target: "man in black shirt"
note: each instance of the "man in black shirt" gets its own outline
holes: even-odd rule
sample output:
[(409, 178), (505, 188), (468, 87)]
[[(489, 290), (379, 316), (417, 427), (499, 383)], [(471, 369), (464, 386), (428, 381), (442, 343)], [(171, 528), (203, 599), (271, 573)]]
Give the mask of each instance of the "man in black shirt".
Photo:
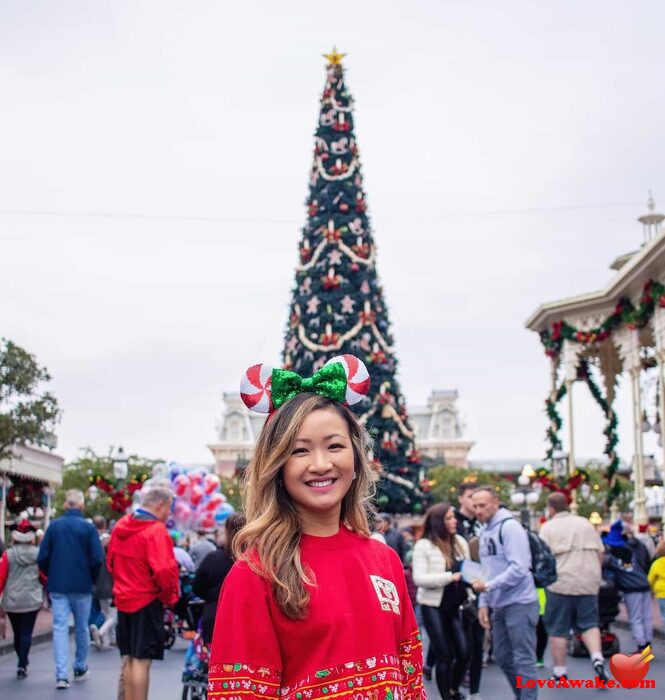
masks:
[[(458, 485), (458, 507), (455, 512), (457, 523), (457, 533), (465, 538), (469, 544), (471, 552), (471, 558), (478, 561), (478, 539), (484, 526), (475, 516), (475, 512), (472, 506), (472, 499), (474, 491), (477, 487), (476, 483), (464, 482)], [(471, 607), (467, 606), (464, 610), (465, 631), (470, 649), (469, 673), (469, 688), (472, 699), (478, 697), (482, 667), (484, 636), (484, 630), (478, 621), (477, 606)]]
[(458, 501), (459, 507), (455, 510), (455, 514), (457, 521), (457, 532), (468, 541), (479, 536), (484, 525), (476, 518), (472, 503), (473, 492), (479, 484), (464, 482), (458, 485)]

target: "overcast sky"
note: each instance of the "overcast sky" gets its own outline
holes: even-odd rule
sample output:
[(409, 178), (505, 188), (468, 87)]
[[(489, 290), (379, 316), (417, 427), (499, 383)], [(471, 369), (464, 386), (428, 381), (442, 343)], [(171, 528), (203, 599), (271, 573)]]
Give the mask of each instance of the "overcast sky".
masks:
[[(0, 5), (0, 334), (24, 346), (49, 368), (63, 413), (58, 452), (72, 459), (84, 445), (101, 452), (120, 442), (130, 453), (195, 462), (212, 461), (205, 444), (215, 440), (223, 390), (235, 390), (246, 367), (258, 361), (278, 364), (294, 273), (325, 64), (321, 55), (335, 44), (346, 53), (347, 82), (356, 104), (356, 127), (383, 283), (393, 322), (403, 390), (410, 404), (423, 404), (433, 388), (458, 388), (468, 437), (477, 441), (471, 458), (539, 456), (543, 453), (548, 365), (536, 335), (524, 330), (524, 321), (540, 303), (603, 287), (611, 277), (610, 261), (639, 245), (648, 189), (665, 206), (664, 3), (657, 1), (442, 1), (228, 2), (220, 0), (1, 0)], [(603, 445), (601, 413), (578, 385), (576, 437), (578, 454), (599, 455)], [(621, 455), (632, 457), (626, 386), (620, 391)]]

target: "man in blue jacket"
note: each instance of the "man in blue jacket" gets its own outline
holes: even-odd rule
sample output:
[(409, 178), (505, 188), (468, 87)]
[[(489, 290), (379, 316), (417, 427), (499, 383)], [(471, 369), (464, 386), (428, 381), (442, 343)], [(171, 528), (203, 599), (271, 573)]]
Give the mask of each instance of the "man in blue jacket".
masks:
[(477, 518), (486, 525), (480, 536), (480, 560), (486, 575), (486, 581), (473, 581), (473, 589), (480, 594), (479, 605), (479, 621), (486, 629), (490, 628), (489, 608), (492, 610), (491, 623), (493, 647), (496, 661), (508, 679), (516, 698), (523, 700), (533, 700), (537, 697), (536, 670), (536, 629), (539, 616), (539, 606), (537, 593), (531, 572), (531, 553), (527, 533), (506, 508), (500, 507), (498, 496), (494, 488), (481, 486), (474, 491), (472, 503)]
[(88, 626), (94, 582), (99, 572), (103, 557), (102, 549), (95, 526), (83, 517), (84, 495), (80, 490), (73, 489), (66, 492), (65, 512), (62, 517), (51, 523), (41, 544), (38, 559), (39, 567), (47, 577), (47, 590), (51, 598), (53, 618), (53, 646), (56, 671), (56, 688), (65, 689), (69, 687), (68, 670), (68, 624), (70, 611), (74, 615), (76, 651), (73, 669), (75, 681), (84, 681), (89, 675), (87, 660), (90, 643)]

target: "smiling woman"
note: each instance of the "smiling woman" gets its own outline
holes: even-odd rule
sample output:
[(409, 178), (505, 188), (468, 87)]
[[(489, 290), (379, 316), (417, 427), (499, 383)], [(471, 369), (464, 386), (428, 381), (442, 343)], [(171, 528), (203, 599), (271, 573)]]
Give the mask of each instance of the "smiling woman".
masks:
[[(304, 380), (296, 375), (288, 377), (290, 385), (307, 388), (274, 408), (260, 435), (248, 474), (245, 509), (248, 523), (233, 541), (238, 560), (225, 581), (218, 607), (210, 661), (208, 697), (314, 699), (333, 695), (344, 699), (361, 692), (381, 700), (418, 699), (422, 696), (422, 646), (399, 558), (390, 548), (370, 538), (367, 518), (374, 489), (367, 432), (342, 400), (351, 396), (343, 387), (330, 386), (340, 367)], [(283, 370), (270, 370), (257, 366), (248, 372), (261, 391), (255, 392), (245, 383), (242, 390), (246, 402), (273, 408), (275, 375), (284, 380)]]

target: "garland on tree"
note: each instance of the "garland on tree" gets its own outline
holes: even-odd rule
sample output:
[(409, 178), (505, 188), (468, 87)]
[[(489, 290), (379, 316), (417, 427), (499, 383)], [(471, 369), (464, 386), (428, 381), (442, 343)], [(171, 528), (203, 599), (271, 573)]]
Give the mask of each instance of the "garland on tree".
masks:
[[(609, 462), (605, 476), (607, 483), (607, 502), (608, 508), (620, 494), (620, 487), (617, 476), (619, 465), (619, 459), (616, 449), (618, 442), (618, 419), (611, 405), (603, 395), (599, 387), (591, 375), (588, 361), (583, 358), (577, 371), (577, 380), (586, 382), (592, 396), (603, 412), (606, 420), (606, 426), (603, 432), (606, 438), (604, 453), (607, 457)], [(566, 382), (562, 382), (557, 389), (552, 392), (546, 401), (546, 412), (551, 424), (547, 430), (547, 437), (549, 444), (546, 455), (546, 459), (551, 459), (555, 450), (560, 450), (562, 445), (559, 435), (562, 424), (561, 417), (556, 407), (567, 393)], [(577, 472), (583, 473), (578, 468)]]
[(100, 473), (94, 473), (89, 477), (90, 485), (95, 486), (109, 496), (110, 506), (113, 511), (123, 514), (131, 507), (134, 493), (140, 489), (149, 476), (146, 472), (140, 472), (131, 476), (129, 480), (120, 488), (116, 488), (113, 483)]
[(350, 354), (357, 356), (365, 363), (372, 379), (370, 394), (352, 408), (374, 439), (374, 469), (378, 477), (377, 498), (380, 509), (395, 513), (421, 512), (428, 499), (421, 486), (421, 466), (414, 433), (397, 377), (397, 362), (387, 305), (377, 271), (376, 250), (364, 186), (359, 149), (354, 130), (354, 104), (344, 80), (341, 53), (327, 54), (326, 84), (322, 96), (306, 205), (306, 220), (298, 246), (298, 258), (283, 352), (283, 366), (310, 377), (335, 355)]
[(551, 327), (541, 331), (540, 338), (546, 353), (549, 357), (555, 358), (559, 356), (564, 340), (580, 343), (586, 346), (603, 341), (608, 338), (621, 326), (625, 324), (631, 330), (644, 327), (653, 316), (656, 305), (665, 309), (665, 285), (653, 280), (648, 280), (644, 287), (639, 304), (636, 308), (631, 300), (624, 297), (620, 298), (613, 312), (600, 324), (594, 328), (586, 331), (578, 329), (564, 320), (554, 322)]

